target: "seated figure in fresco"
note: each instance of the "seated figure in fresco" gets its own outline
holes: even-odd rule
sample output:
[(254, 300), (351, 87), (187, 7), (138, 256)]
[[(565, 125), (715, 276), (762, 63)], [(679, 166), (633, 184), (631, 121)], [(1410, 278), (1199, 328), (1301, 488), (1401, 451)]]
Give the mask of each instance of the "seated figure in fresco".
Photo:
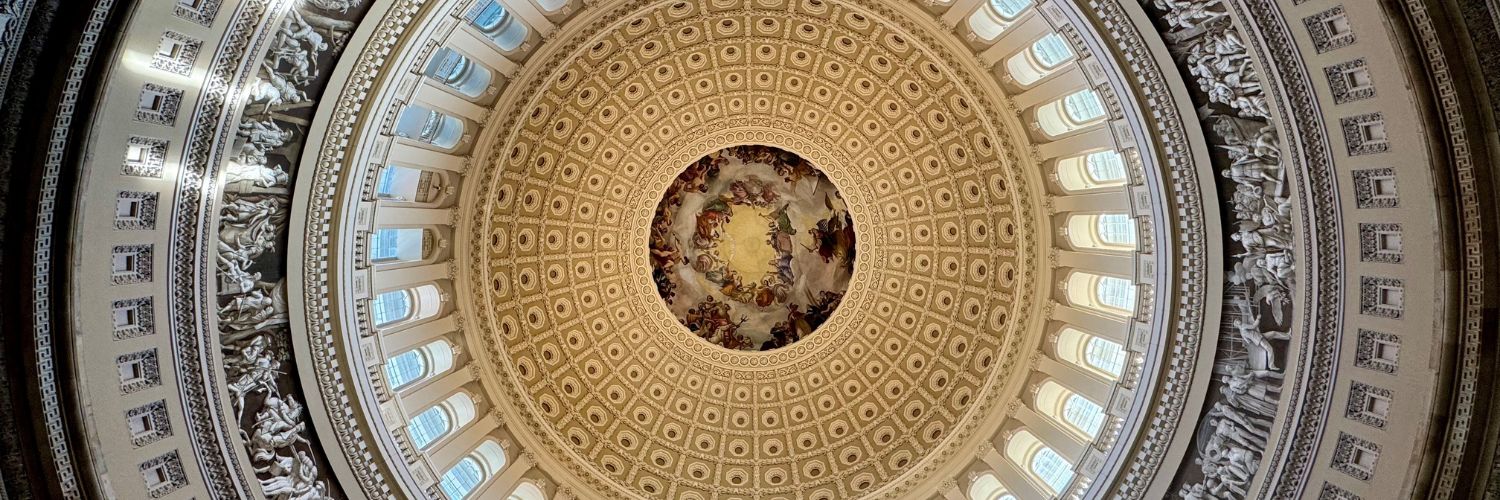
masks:
[(817, 245), (816, 250), (825, 263), (832, 262), (836, 259), (846, 265), (851, 266), (854, 258), (854, 231), (847, 212), (842, 212), (825, 219), (818, 221), (817, 225), (811, 230), (811, 234)]

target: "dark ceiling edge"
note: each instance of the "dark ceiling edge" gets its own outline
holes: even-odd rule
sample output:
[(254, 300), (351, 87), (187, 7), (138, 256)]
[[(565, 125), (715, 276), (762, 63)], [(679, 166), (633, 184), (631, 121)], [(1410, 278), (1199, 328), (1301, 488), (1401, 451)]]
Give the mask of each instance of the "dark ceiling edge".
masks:
[[(100, 1), (104, 16), (102, 26), (78, 0), (37, 0), (25, 21), (25, 33), (16, 41), (15, 64), (0, 100), (0, 284), (0, 325), (5, 325), (5, 342), (0, 342), (0, 499), (104, 497), (103, 485), (92, 467), (79, 409), (68, 395), (76, 393), (72, 385), (71, 325), (65, 291), (70, 269), (69, 245), (76, 178), (86, 154), (82, 147), (91, 121), (88, 117), (102, 88), (91, 85), (102, 81), (133, 0)], [(43, 414), (43, 371), (51, 371), (57, 389), (51, 395), (62, 410), (62, 432), (67, 448), (58, 454), (49, 443), (49, 430)], [(68, 138), (56, 177), (49, 179), (44, 167), (54, 138)], [(73, 64), (87, 61), (75, 102), (65, 106), (63, 99)], [(39, 266), (39, 249), (48, 246), (54, 251)], [(49, 318), (50, 333), (39, 330), (38, 316)], [(56, 191), (49, 208), (44, 201), (51, 182)], [(48, 310), (36, 311), (37, 304), (48, 304)], [(72, 481), (63, 481), (71, 469)]]
[[(1422, 438), (1411, 498), (1497, 498), (1500, 487), (1495, 475), (1496, 434), (1500, 431), (1500, 384), (1495, 384), (1499, 358), (1496, 348), (1497, 265), (1500, 261), (1500, 207), (1492, 195), (1500, 186), (1495, 156), (1495, 123), (1500, 86), (1500, 38), (1495, 24), (1500, 12), (1483, 0), (1387, 0), (1383, 5), (1394, 21), (1390, 26), (1408, 60), (1408, 75), (1418, 87), (1419, 107), (1430, 127), (1432, 166), (1444, 242), (1441, 267), (1449, 277), (1443, 291), (1449, 298), (1443, 328), (1449, 334), (1439, 340), (1441, 355), (1427, 435)], [(1468, 324), (1471, 304), (1478, 306), (1476, 331)], [(1455, 106), (1446, 100), (1456, 100), (1458, 116), (1449, 116), (1444, 110)], [(1476, 204), (1475, 214), (1465, 214), (1465, 203)]]

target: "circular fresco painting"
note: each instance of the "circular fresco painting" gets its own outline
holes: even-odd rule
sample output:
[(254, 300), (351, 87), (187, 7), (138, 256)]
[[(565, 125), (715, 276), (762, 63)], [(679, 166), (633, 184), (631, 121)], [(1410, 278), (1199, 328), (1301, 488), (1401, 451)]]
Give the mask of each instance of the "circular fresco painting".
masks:
[(770, 350), (789, 345), (812, 333), (833, 314), (848, 288), (855, 259), (855, 231), (847, 207), (834, 184), (809, 162), (793, 153), (769, 146), (735, 146), (709, 154), (686, 168), (669, 186), (654, 215), (650, 244), (653, 281), (671, 311), (690, 331), (709, 342), (734, 350)]

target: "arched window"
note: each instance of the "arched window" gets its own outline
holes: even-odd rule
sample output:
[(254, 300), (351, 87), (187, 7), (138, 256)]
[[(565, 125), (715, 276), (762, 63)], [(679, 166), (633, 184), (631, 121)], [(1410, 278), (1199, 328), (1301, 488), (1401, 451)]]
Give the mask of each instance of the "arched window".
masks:
[(508, 52), (513, 51), (520, 47), (527, 37), (528, 28), (498, 2), (494, 0), (481, 0), (469, 9), (464, 16), (469, 23), (504, 51)]
[(370, 252), (371, 263), (382, 264), (419, 261), (426, 257), (426, 231), (419, 228), (380, 228), (371, 236)]
[(448, 371), (453, 367), (455, 355), (454, 347), (446, 340), (437, 340), (415, 349), (408, 350), (388, 359), (385, 368), (388, 384), (393, 389), (400, 389), (410, 384)]
[(444, 47), (435, 51), (424, 72), (427, 76), (469, 98), (477, 98), (483, 95), (490, 85), (492, 76), (490, 71), (462, 54), (450, 48)]
[(1034, 395), (1034, 405), (1037, 411), (1061, 423), (1064, 428), (1083, 438), (1091, 440), (1096, 437), (1106, 419), (1106, 415), (1102, 407), (1053, 380), (1049, 379), (1039, 385)]
[(987, 473), (980, 476), (970, 485), (969, 492), (969, 500), (1001, 500), (1009, 496), (1004, 487), (993, 474)]
[(1056, 33), (1049, 33), (1031, 45), (1031, 52), (1043, 70), (1049, 70), (1055, 68), (1073, 57), (1074, 53), (1066, 41)]
[(1104, 104), (1096, 92), (1090, 89), (1087, 89), (1071, 94), (1064, 99), (1064, 107), (1069, 118), (1076, 124), (1085, 124), (1102, 118), (1105, 114)]
[(1127, 177), (1123, 159), (1120, 154), (1112, 150), (1106, 150), (1060, 159), (1056, 165), (1057, 180), (1063, 188), (1070, 191), (1083, 191), (1124, 185), (1127, 181)]
[(1136, 226), (1135, 221), (1131, 216), (1124, 214), (1104, 214), (1097, 217), (1096, 223), (1098, 237), (1105, 244), (1121, 246), (1134, 246), (1136, 242)]
[(465, 126), (461, 119), (427, 107), (413, 104), (406, 107), (399, 116), (394, 128), (395, 134), (400, 137), (432, 145), (444, 149), (452, 149), (459, 145), (463, 138)]
[(419, 449), (426, 448), (456, 430), (460, 429), (474, 421), (477, 415), (477, 404), (467, 392), (460, 391), (411, 418), (406, 429), (413, 445)]
[(473, 492), (484, 480), (484, 470), (475, 458), (465, 457), (454, 466), (444, 473), (440, 481), (440, 488), (449, 499), (456, 500), (463, 499)]
[(1106, 415), (1103, 408), (1097, 404), (1077, 394), (1071, 394), (1065, 399), (1062, 410), (1062, 416), (1064, 421), (1083, 434), (1091, 438), (1097, 436), (1105, 421)]
[(1135, 286), (1131, 281), (1117, 277), (1100, 275), (1089, 272), (1076, 271), (1069, 274), (1065, 283), (1068, 300), (1072, 305), (1116, 316), (1128, 317), (1134, 314), (1136, 295)]
[(990, 0), (989, 5), (1001, 17), (1008, 20), (1013, 20), (1019, 16), (1027, 8), (1031, 5), (1032, 0)]
[(546, 500), (544, 492), (532, 482), (525, 482), (517, 487), (515, 491), (511, 493), (507, 500)]
[(412, 307), (410, 294), (404, 290), (396, 290), (382, 293), (376, 296), (371, 302), (370, 308), (376, 327), (382, 327), (410, 318)]
[(1016, 21), (1026, 9), (1032, 5), (1032, 0), (990, 0), (987, 4), (987, 8), (980, 8), (970, 15), (969, 22), (970, 28), (978, 38), (988, 41), (996, 39), (1005, 29)]
[(384, 368), (388, 384), (393, 389), (398, 389), (426, 376), (428, 372), (426, 359), (420, 349), (414, 349), (402, 353), (387, 360)]
[(1121, 344), (1068, 326), (1059, 330), (1056, 339), (1056, 352), (1059, 359), (1077, 366), (1106, 379), (1113, 380), (1118, 379), (1122, 373), (1127, 357), (1127, 353)]
[(1097, 184), (1106, 184), (1118, 181), (1122, 183), (1126, 178), (1126, 174), (1123, 160), (1117, 152), (1111, 150), (1092, 153), (1085, 157), (1086, 171), (1090, 180)]
[(443, 195), (451, 190), (449, 179), (444, 175), (434, 171), (394, 165), (387, 165), (381, 168), (376, 184), (376, 195), (378, 199), (396, 202), (427, 203), (443, 201)]
[(1063, 492), (1072, 480), (1073, 476), (1072, 465), (1054, 450), (1042, 442), (1028, 430), (1023, 429), (1017, 431), (1008, 438), (1005, 448), (1005, 454), (1013, 463), (1029, 472), (1037, 480), (1051, 490), (1054, 494)]
[(1037, 127), (1050, 136), (1058, 136), (1087, 128), (1101, 122), (1106, 116), (1106, 110), (1103, 102), (1097, 93), (1090, 89), (1083, 89), (1037, 107), (1035, 117)]
[(1127, 214), (1117, 213), (1106, 213), (1104, 214), (1077, 214), (1069, 215), (1066, 220), (1066, 232), (1069, 243), (1077, 249), (1092, 249), (1119, 252), (1136, 250), (1136, 220)]
[(1126, 311), (1134, 310), (1135, 303), (1135, 287), (1130, 281), (1120, 278), (1104, 276), (1099, 278), (1096, 284), (1095, 293), (1098, 300), (1102, 305)]
[(1097, 337), (1092, 337), (1085, 343), (1084, 352), (1084, 360), (1091, 367), (1117, 378), (1122, 374), (1126, 358), (1126, 352), (1121, 344)]
[(1024, 87), (1034, 84), (1060, 69), (1063, 64), (1073, 59), (1074, 53), (1071, 47), (1062, 36), (1056, 33), (1049, 33), (1034, 41), (1031, 45), (1009, 57), (1004, 64), (1010, 78), (1017, 84)]
[(1042, 446), (1032, 454), (1029, 466), (1030, 471), (1055, 493), (1064, 491), (1073, 478), (1073, 472), (1070, 464), (1064, 458), (1049, 447)]
[(473, 453), (479, 460), (484, 467), (488, 474), (492, 476), (499, 473), (507, 463), (507, 457), (503, 448), (497, 441), (491, 439), (481, 444)]
[(452, 428), (452, 423), (448, 410), (441, 405), (437, 405), (430, 408), (412, 418), (408, 424), (407, 430), (413, 446), (419, 449), (424, 449), (449, 432)]
[(559, 11), (568, 4), (567, 0), (537, 0), (536, 4), (549, 14)]

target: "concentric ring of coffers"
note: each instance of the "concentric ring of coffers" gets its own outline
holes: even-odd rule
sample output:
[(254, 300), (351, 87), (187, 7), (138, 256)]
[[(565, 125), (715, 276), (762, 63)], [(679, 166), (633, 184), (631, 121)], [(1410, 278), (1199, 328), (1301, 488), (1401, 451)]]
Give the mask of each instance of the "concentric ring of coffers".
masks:
[[(620, 496), (712, 498), (735, 494), (800, 494), (807, 498), (846, 498), (879, 490), (976, 430), (977, 419), (995, 408), (998, 382), (1018, 355), (1016, 329), (1024, 322), (1035, 266), (1028, 184), (1015, 170), (1010, 134), (990, 119), (994, 108), (952, 58), (901, 29), (910, 22), (846, 2), (743, 3), (662, 3), (634, 13), (614, 12), (615, 24), (579, 35), (569, 50), (542, 55), (533, 92), (486, 133), (497, 133), (479, 176), (479, 213), (471, 228), (472, 309), (491, 348), (486, 361), (505, 393), (496, 399), (524, 416), (524, 426), (571, 472)], [(845, 301), (816, 335), (769, 354), (725, 351), (689, 333), (660, 303), (647, 256), (650, 222), (661, 193), (686, 163), (714, 150), (744, 144), (767, 144), (794, 152), (818, 164), (843, 193), (858, 231), (858, 259)]]

